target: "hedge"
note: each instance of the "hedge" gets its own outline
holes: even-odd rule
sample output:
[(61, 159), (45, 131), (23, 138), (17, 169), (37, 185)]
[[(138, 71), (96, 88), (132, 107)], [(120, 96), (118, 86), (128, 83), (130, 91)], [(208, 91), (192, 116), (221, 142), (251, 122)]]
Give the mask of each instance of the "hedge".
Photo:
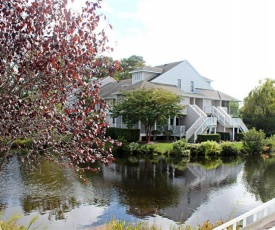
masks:
[(230, 133), (226, 132), (216, 132), (221, 135), (220, 139), (223, 141), (230, 141)]
[(113, 139), (117, 139), (123, 137), (126, 141), (131, 142), (135, 142), (139, 140), (140, 134), (140, 129), (127, 129), (119, 128), (109, 127), (106, 132), (106, 136), (110, 136)]
[(216, 141), (218, 143), (220, 142), (221, 136), (220, 134), (199, 134), (197, 140), (198, 143), (209, 141)]

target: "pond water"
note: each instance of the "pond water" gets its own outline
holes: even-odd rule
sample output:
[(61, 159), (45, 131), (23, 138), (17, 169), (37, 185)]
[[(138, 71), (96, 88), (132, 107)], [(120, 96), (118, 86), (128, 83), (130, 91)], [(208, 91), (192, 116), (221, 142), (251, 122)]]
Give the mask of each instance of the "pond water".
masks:
[(114, 218), (131, 222), (144, 221), (154, 222), (160, 225), (165, 229), (169, 229), (173, 224), (184, 223), (195, 226), (207, 220), (214, 222), (221, 219), (225, 221), (235, 217), (275, 197), (275, 158), (266, 159), (261, 157), (202, 159), (198, 161), (182, 159), (175, 160), (158, 158), (142, 159), (133, 156), (126, 159), (119, 159), (108, 167), (102, 166), (100, 173), (89, 173), (85, 175), (90, 181), (85, 185), (78, 175), (67, 169), (42, 161), (42, 166), (39, 172), (29, 172), (21, 166), (17, 157), (13, 157), (0, 176), (0, 207), (4, 212), (4, 219), (17, 212), (24, 215), (19, 221), (24, 224), (28, 224), (32, 217), (38, 214), (39, 218), (35, 225), (41, 224), (49, 229), (84, 229), (106, 223)]

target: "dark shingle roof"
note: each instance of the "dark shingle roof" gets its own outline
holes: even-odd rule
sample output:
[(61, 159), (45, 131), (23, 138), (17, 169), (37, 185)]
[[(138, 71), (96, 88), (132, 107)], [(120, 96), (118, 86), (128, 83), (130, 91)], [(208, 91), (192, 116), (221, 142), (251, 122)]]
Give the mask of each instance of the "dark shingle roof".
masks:
[(202, 97), (212, 99), (218, 100), (231, 101), (241, 101), (237, 99), (222, 92), (214, 90), (200, 89), (196, 89), (197, 95), (201, 95), (199, 96)]
[(132, 79), (128, 79), (119, 81), (115, 82), (112, 82), (108, 84), (101, 87), (100, 92), (100, 96), (105, 98), (106, 97), (110, 97), (118, 92), (124, 87), (126, 87), (132, 83)]

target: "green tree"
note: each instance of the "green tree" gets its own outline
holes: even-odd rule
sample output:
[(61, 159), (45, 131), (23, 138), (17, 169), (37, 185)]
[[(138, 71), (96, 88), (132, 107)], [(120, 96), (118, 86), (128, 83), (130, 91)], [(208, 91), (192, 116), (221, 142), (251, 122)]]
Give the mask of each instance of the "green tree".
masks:
[(114, 76), (116, 78), (119, 80), (127, 79), (131, 78), (131, 74), (129, 74), (129, 72), (137, 68), (143, 67), (146, 64), (142, 56), (133, 55), (128, 58), (123, 58), (120, 62), (121, 70), (120, 72), (116, 72)]
[(175, 94), (166, 90), (158, 88), (160, 89), (141, 89), (136, 91), (124, 92), (123, 94), (124, 98), (121, 102), (116, 104), (112, 109), (113, 117), (117, 117), (122, 116), (123, 121), (129, 128), (135, 125), (140, 121), (142, 122), (145, 127), (146, 135), (146, 139), (149, 143), (151, 136), (151, 131), (156, 122), (159, 125), (163, 125), (167, 124), (169, 116), (174, 116), (179, 115), (183, 107), (179, 104), (181, 100), (181, 96)]
[(241, 110), (244, 122), (246, 123), (249, 128), (255, 127), (258, 130), (262, 130), (269, 136), (275, 132), (275, 123), (273, 122), (275, 118), (275, 81), (271, 79), (265, 79), (265, 82), (260, 81), (258, 86), (254, 88), (244, 100), (244, 105)]
[(263, 117), (267, 117), (274, 116), (275, 114), (275, 81), (271, 79), (265, 79), (265, 82), (260, 81), (259, 83), (260, 85), (250, 92), (248, 96), (244, 100), (243, 113), (247, 115), (248, 114), (258, 115)]
[(254, 128), (252, 129), (251, 129), (247, 132), (244, 135), (243, 143), (243, 147), (245, 151), (251, 154), (258, 154), (262, 152), (263, 151), (263, 147), (265, 143), (265, 134), (262, 130), (258, 131)]

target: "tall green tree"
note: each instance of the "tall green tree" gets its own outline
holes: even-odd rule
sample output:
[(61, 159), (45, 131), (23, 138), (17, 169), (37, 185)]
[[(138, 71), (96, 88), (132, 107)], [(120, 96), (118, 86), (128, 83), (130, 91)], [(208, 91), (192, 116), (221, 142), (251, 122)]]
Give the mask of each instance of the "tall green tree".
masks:
[(254, 88), (244, 100), (244, 105), (242, 108), (242, 112), (244, 121), (250, 128), (254, 127), (258, 130), (262, 129), (266, 134), (271, 134), (275, 132), (275, 126), (274, 122), (269, 121), (274, 121), (275, 117), (275, 81), (271, 79), (267, 78), (264, 82), (260, 81), (258, 86)]
[(145, 127), (146, 135), (146, 139), (149, 143), (151, 136), (151, 131), (156, 122), (159, 125), (163, 125), (167, 124), (169, 116), (175, 116), (179, 115), (183, 107), (179, 104), (181, 100), (181, 96), (173, 93), (169, 91), (162, 89), (139, 89), (141, 90), (125, 92), (123, 93), (124, 99), (119, 103), (115, 104), (112, 110), (113, 116), (114, 118), (121, 116), (123, 121), (129, 128), (136, 125), (140, 120)]
[(145, 65), (146, 65), (146, 63), (143, 58), (142, 56), (133, 55), (128, 58), (124, 58), (120, 61), (121, 71), (116, 73), (115, 73), (114, 77), (118, 79), (119, 80), (127, 79), (131, 78), (131, 74), (129, 74), (129, 72), (137, 68), (142, 67)]

